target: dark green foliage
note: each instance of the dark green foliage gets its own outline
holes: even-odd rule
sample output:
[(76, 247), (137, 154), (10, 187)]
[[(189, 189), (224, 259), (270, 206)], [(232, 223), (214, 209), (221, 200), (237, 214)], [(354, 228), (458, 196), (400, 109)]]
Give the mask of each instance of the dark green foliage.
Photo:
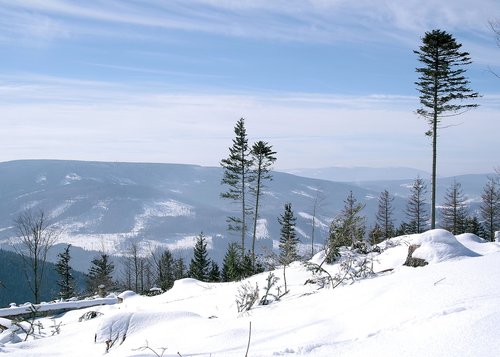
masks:
[(425, 197), (427, 193), (427, 187), (424, 180), (418, 177), (417, 178), (412, 185), (408, 199), (405, 213), (409, 220), (408, 224), (405, 228), (406, 232), (401, 234), (420, 233), (426, 230), (429, 218), (428, 213), (426, 207), (426, 202)]
[(402, 222), (400, 226), (396, 231), (396, 236), (400, 236), (405, 235), (417, 233), (415, 224), (404, 222)]
[(253, 267), (255, 268), (255, 250), (256, 232), (259, 215), (259, 211), (260, 199), (262, 195), (265, 181), (268, 180), (272, 180), (272, 176), (270, 173), (271, 167), (276, 160), (275, 153), (272, 149), (272, 146), (266, 142), (258, 141), (252, 146), (251, 155), (253, 163), (252, 174), (255, 184), (251, 187), (251, 191), (255, 198), (254, 220), (253, 224), (252, 243), (251, 254)]
[(93, 293), (97, 293), (99, 285), (104, 285), (107, 291), (114, 289), (115, 285), (113, 279), (114, 265), (110, 258), (110, 256), (104, 253), (98, 257), (94, 258), (91, 263), (91, 267), (89, 269), (87, 281), (87, 288), (88, 292)]
[(447, 190), (441, 210), (441, 221), (440, 223), (441, 227), (456, 235), (465, 233), (465, 225), (468, 215), (467, 211), (466, 200), (463, 194), (460, 183), (454, 182)]
[[(7, 307), (9, 303), (14, 303), (21, 304), (27, 302), (33, 302), (33, 295), (26, 280), (22, 278), (23, 265), (23, 261), (22, 257), (14, 252), (7, 251), (0, 249), (0, 260), (2, 263), (0, 270), (0, 280), (4, 286), (0, 288), (0, 308)], [(55, 264), (47, 262), (46, 273), (43, 278), (40, 293), (40, 297), (41, 301), (49, 301), (55, 298), (59, 298), (59, 287), (57, 283), (59, 276), (56, 272)], [(79, 292), (84, 290), (86, 277), (83, 273), (77, 271), (73, 271), (75, 289)]]
[(240, 280), (242, 275), (241, 262), (241, 254), (240, 256), (241, 249), (237, 244), (233, 242), (228, 244), (227, 250), (223, 260), (222, 277), (222, 281), (228, 282), (231, 281), (236, 281)]
[(253, 162), (250, 153), (246, 131), (243, 117), (236, 124), (234, 130), (235, 136), (232, 147), (229, 148), (229, 158), (221, 160), (221, 165), (224, 169), (222, 184), (229, 186), (227, 192), (221, 193), (221, 197), (232, 200), (241, 204), (239, 216), (232, 216), (228, 217), (228, 229), (231, 231), (239, 232), (241, 236), (241, 253), (244, 254), (245, 250), (245, 241), (247, 230), (246, 218), (251, 213), (251, 209), (248, 205), (247, 198), (247, 194), (249, 190), (249, 185), (253, 178), (251, 171), (252, 164)]
[[(393, 211), (392, 202), (394, 201), (394, 197), (392, 197), (386, 189), (379, 195), (378, 206), (378, 210), (376, 214), (376, 221), (381, 235), (376, 239), (377, 243), (383, 240), (390, 238), (394, 236), (394, 232)], [(372, 238), (376, 237), (372, 234)]]
[(158, 270), (157, 274), (158, 278), (157, 283), (160, 288), (165, 291), (173, 287), (175, 281), (175, 277), (174, 275), (175, 271), (174, 267), (175, 263), (174, 259), (170, 250), (166, 249), (160, 256), (157, 268)]
[(423, 66), (415, 69), (419, 76), (419, 81), (415, 83), (420, 94), (420, 102), (421, 106), (416, 112), (428, 121), (430, 130), (425, 134), (432, 137), (433, 156), (432, 175), (431, 220), (431, 229), (435, 229), (436, 213), (436, 169), (438, 128), (442, 117), (460, 114), (468, 109), (477, 107), (477, 104), (464, 104), (465, 100), (473, 99), (479, 97), (478, 93), (472, 91), (469, 87), (469, 81), (464, 75), (466, 71), (463, 67), (471, 63), (469, 53), (459, 51), (462, 45), (456, 42), (452, 35), (442, 30), (434, 30), (430, 32), (426, 32), (419, 50), (414, 51)]
[(209, 269), (208, 280), (210, 282), (220, 282), (221, 280), (221, 273), (218, 265), (215, 261), (211, 261), (210, 270)]
[(74, 296), (74, 279), (71, 268), (69, 262), (71, 258), (69, 249), (72, 245), (68, 244), (64, 251), (58, 254), (58, 260), (55, 266), (55, 270), (59, 276), (59, 279), (57, 283), (60, 289), (59, 294), (60, 298), (67, 299)]
[(182, 257), (178, 257), (178, 258), (174, 260), (174, 280), (178, 280), (181, 279), (186, 278), (187, 274), (187, 268), (183, 258)]
[(191, 260), (189, 268), (189, 277), (202, 281), (207, 282), (209, 273), (210, 265), (210, 260), (208, 257), (207, 247), (207, 243), (204, 234), (200, 233), (197, 238), (194, 248), (193, 253), (193, 257)]
[(296, 218), (294, 215), (292, 208), (291, 203), (286, 203), (284, 207), (284, 213), (277, 219), (281, 227), (280, 229), (279, 256), (279, 262), (283, 265), (287, 265), (294, 261), (299, 259), (298, 251), (297, 251), (299, 240), (296, 235), (295, 226)]
[(241, 279), (243, 279), (252, 276), (254, 273), (255, 267), (254, 269), (254, 264), (251, 252), (247, 250), (247, 253), (242, 257), (240, 265), (241, 275)]
[(490, 178), (487, 182), (483, 190), (481, 197), (480, 213), (487, 231), (487, 235), (484, 237), (491, 241), (494, 241), (495, 237), (495, 231), (500, 230), (500, 189), (498, 180), (494, 178)]
[(479, 220), (476, 216), (472, 217), (468, 217), (466, 220), (465, 225), (465, 232), (474, 234), (482, 238), (487, 239), (489, 238), (488, 234)]

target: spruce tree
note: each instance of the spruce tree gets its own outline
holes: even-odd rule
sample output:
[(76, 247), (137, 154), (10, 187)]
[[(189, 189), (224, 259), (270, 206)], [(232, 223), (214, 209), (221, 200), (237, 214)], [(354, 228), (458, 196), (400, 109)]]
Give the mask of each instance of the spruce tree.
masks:
[(208, 276), (208, 281), (211, 282), (220, 282), (221, 278), (221, 273), (218, 265), (215, 261), (211, 261), (210, 268)]
[(364, 209), (365, 205), (357, 202), (351, 190), (344, 203), (344, 207), (337, 217), (331, 222), (327, 244), (327, 255), (326, 259), (327, 263), (331, 263), (339, 256), (339, 248), (342, 246), (349, 246), (353, 247), (362, 246), (364, 242), (366, 226), (365, 225), (365, 217), (361, 215), (361, 211)]
[(272, 146), (266, 142), (258, 141), (252, 146), (251, 153), (253, 164), (252, 170), (253, 174), (252, 175), (255, 181), (254, 185), (250, 188), (255, 198), (254, 215), (251, 252), (252, 264), (253, 269), (255, 269), (255, 245), (258, 219), (259, 217), (260, 199), (263, 193), (265, 180), (272, 180), (272, 176), (270, 173), (271, 167), (276, 160), (275, 153), (272, 149)]
[(93, 293), (97, 292), (100, 285), (104, 285), (108, 290), (115, 287), (113, 280), (114, 265), (110, 258), (110, 256), (104, 253), (98, 257), (94, 258), (91, 262), (91, 266), (88, 273), (87, 278), (87, 288), (89, 292)]
[(460, 183), (454, 181), (447, 190), (441, 210), (441, 227), (456, 235), (461, 234), (465, 232), (465, 224), (468, 216), (467, 209), (466, 200), (463, 194)]
[(236, 243), (232, 242), (233, 243), (229, 243), (223, 260), (222, 277), (222, 281), (227, 282), (240, 280), (242, 275), (241, 268), (241, 256), (240, 254), (241, 250)]
[(466, 219), (465, 226), (465, 232), (474, 234), (484, 239), (488, 239), (490, 237), (489, 236), (483, 226), (480, 222), (477, 216), (472, 216), (474, 217), (469, 217)]
[(394, 225), (393, 214), (394, 210), (392, 206), (392, 202), (394, 201), (394, 197), (392, 197), (386, 189), (379, 195), (378, 205), (378, 209), (376, 215), (376, 221), (379, 227), (381, 235), (378, 240), (384, 240), (393, 237), (395, 232)]
[(463, 75), (466, 71), (464, 67), (472, 62), (468, 53), (460, 51), (462, 45), (456, 42), (452, 35), (442, 30), (434, 30), (426, 33), (418, 50), (414, 51), (423, 66), (415, 69), (419, 76), (419, 81), (415, 83), (420, 94), (420, 101), (421, 107), (417, 110), (418, 114), (427, 120), (430, 128), (426, 134), (432, 138), (432, 166), (431, 229), (435, 229), (436, 215), (436, 188), (437, 166), (437, 141), (439, 125), (443, 117), (460, 114), (471, 108), (478, 107), (475, 103), (464, 104), (463, 101), (477, 98), (480, 95), (469, 88), (469, 80)]
[(179, 258), (174, 259), (174, 267), (173, 265), (174, 271), (174, 280), (178, 280), (181, 279), (186, 278), (187, 272), (186, 264), (185, 263), (183, 258), (181, 257), (177, 257)]
[(422, 233), (426, 229), (429, 218), (426, 206), (427, 204), (425, 198), (427, 191), (427, 187), (424, 180), (417, 176), (410, 189), (410, 194), (407, 203), (405, 213), (409, 220), (408, 224), (402, 228), (401, 232), (406, 231), (404, 234), (417, 233)]
[(281, 227), (280, 232), (279, 253), (279, 261), (283, 268), (283, 275), (286, 294), (288, 292), (286, 274), (286, 266), (299, 259), (298, 251), (298, 246), (299, 240), (296, 235), (295, 228), (296, 217), (294, 215), (292, 208), (291, 203), (286, 203), (284, 207), (284, 213), (277, 219)]
[(59, 279), (57, 283), (59, 287), (59, 297), (62, 299), (66, 299), (71, 298), (74, 294), (74, 278), (72, 274), (72, 269), (69, 264), (71, 258), (70, 254), (70, 250), (71, 244), (68, 244), (64, 251), (58, 254), (58, 260), (55, 266), (55, 269), (59, 276)]
[(158, 270), (157, 275), (157, 283), (160, 288), (165, 291), (173, 287), (175, 281), (175, 277), (174, 275), (175, 271), (174, 267), (175, 261), (170, 250), (167, 249), (161, 253), (157, 267)]
[(493, 242), (495, 239), (495, 231), (500, 230), (500, 191), (499, 182), (494, 178), (489, 178), (484, 188), (481, 196), (481, 200), (480, 213), (487, 231), (487, 239)]
[(279, 260), (281, 265), (287, 265), (296, 260), (298, 260), (299, 256), (297, 251), (298, 247), (299, 240), (296, 235), (295, 227), (296, 221), (292, 208), (291, 203), (286, 203), (284, 207), (284, 213), (278, 218), (278, 222), (281, 226), (280, 231), (279, 252), (280, 250)]
[(229, 231), (234, 231), (239, 233), (241, 237), (241, 254), (244, 255), (245, 249), (245, 241), (247, 233), (247, 217), (251, 212), (251, 208), (247, 201), (247, 196), (249, 189), (249, 185), (253, 179), (251, 169), (253, 161), (251, 156), (243, 117), (236, 124), (234, 130), (235, 136), (232, 147), (229, 148), (229, 158), (221, 160), (221, 165), (224, 169), (222, 184), (229, 186), (226, 192), (221, 193), (221, 197), (232, 200), (240, 204), (240, 211), (238, 216), (230, 216), (227, 218)]
[(189, 277), (202, 281), (207, 282), (209, 273), (210, 261), (208, 257), (207, 247), (207, 243), (204, 235), (201, 233), (197, 237), (193, 253), (193, 257), (191, 260), (189, 268)]

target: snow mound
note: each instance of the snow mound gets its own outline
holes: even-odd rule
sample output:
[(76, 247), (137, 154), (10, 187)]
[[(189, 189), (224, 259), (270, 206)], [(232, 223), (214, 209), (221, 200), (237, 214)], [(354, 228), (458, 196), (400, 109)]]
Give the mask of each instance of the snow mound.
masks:
[(457, 240), (469, 249), (481, 255), (485, 255), (497, 252), (500, 252), (500, 244), (496, 242), (489, 242), (473, 234), (466, 233), (456, 236)]
[(476, 257), (480, 255), (462, 245), (452, 233), (443, 229), (434, 229), (418, 235), (412, 235), (411, 244), (417, 245), (421, 246), (415, 250), (412, 256), (415, 258), (419, 258), (423, 259), (429, 263), (437, 263), (456, 258), (471, 257)]
[(202, 282), (196, 279), (190, 278), (184, 278), (174, 282), (174, 286), (169, 291), (169, 297), (175, 296), (177, 298), (185, 298), (194, 295), (198, 294), (202, 294), (206, 290), (211, 288), (209, 283)]
[(456, 237), (459, 242), (463, 244), (466, 242), (484, 243), (488, 242), (484, 239), (474, 234), (470, 233), (463, 233), (465, 234), (457, 235)]
[(138, 296), (135, 292), (130, 290), (127, 290), (121, 293), (117, 296), (118, 298), (123, 300)]

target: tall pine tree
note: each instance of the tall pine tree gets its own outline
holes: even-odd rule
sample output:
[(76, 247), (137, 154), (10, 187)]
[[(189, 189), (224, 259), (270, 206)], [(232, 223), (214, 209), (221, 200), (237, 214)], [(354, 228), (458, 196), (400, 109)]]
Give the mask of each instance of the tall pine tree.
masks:
[(462, 45), (456, 42), (452, 35), (442, 30), (434, 30), (426, 33), (418, 50), (414, 51), (423, 66), (415, 69), (419, 76), (418, 82), (415, 83), (420, 94), (420, 101), (421, 107), (417, 110), (418, 114), (426, 119), (430, 127), (426, 134), (432, 138), (432, 166), (431, 229), (435, 229), (436, 215), (436, 188), (437, 166), (437, 141), (439, 125), (443, 117), (460, 114), (471, 108), (477, 107), (477, 104), (464, 104), (463, 101), (479, 97), (478, 93), (472, 91), (469, 87), (469, 81), (463, 74), (467, 71), (463, 67), (471, 63), (469, 53), (460, 51)]
[(247, 201), (247, 196), (249, 189), (249, 185), (253, 179), (251, 169), (253, 161), (251, 156), (243, 117), (238, 120), (234, 129), (235, 137), (233, 140), (233, 144), (229, 149), (229, 157), (225, 159), (221, 160), (221, 165), (224, 169), (222, 184), (229, 186), (226, 192), (221, 193), (221, 197), (232, 200), (240, 204), (239, 216), (230, 216), (227, 218), (228, 224), (228, 229), (239, 233), (241, 237), (241, 254), (243, 257), (245, 250), (245, 241), (247, 233), (247, 217), (251, 212), (251, 208)]
[(255, 245), (257, 229), (257, 225), (259, 216), (260, 201), (263, 191), (265, 181), (273, 179), (270, 173), (272, 164), (276, 161), (275, 153), (272, 149), (272, 146), (266, 142), (258, 141), (252, 147), (251, 152), (252, 160), (254, 165), (252, 169), (255, 182), (251, 191), (255, 197), (254, 216), (252, 239), (251, 256), (253, 269), (255, 270)]

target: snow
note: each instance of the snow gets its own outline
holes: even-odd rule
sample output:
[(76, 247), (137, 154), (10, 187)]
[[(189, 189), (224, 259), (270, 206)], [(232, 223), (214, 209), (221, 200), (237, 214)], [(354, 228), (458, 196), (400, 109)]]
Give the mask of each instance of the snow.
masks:
[[(353, 283), (344, 283), (334, 289), (305, 283), (312, 274), (299, 262), (292, 263), (286, 270), (288, 293), (269, 305), (254, 305), (248, 312), (238, 313), (236, 303), (239, 288), (244, 284), (257, 285), (262, 297), (268, 272), (254, 276), (242, 282), (224, 283), (206, 283), (191, 279), (178, 280), (172, 289), (158, 296), (146, 297), (127, 291), (118, 296), (123, 299), (122, 303), (71, 311), (53, 318), (41, 318), (45, 334), (36, 339), (30, 338), (25, 343), (23, 333), (13, 333), (12, 326), (0, 334), (0, 350), (10, 356), (98, 356), (106, 354), (110, 356), (162, 356), (244, 356), (251, 331), (249, 356), (488, 356), (497, 355), (500, 318), (500, 282), (496, 274), (500, 269), (500, 243), (491, 243), (471, 234), (455, 236), (445, 230), (432, 230), (425, 233), (394, 238), (381, 244), (382, 253), (356, 257), (372, 261), (375, 273)], [(426, 267), (414, 268), (402, 266), (411, 243), (421, 245), (414, 253), (430, 262)], [(95, 311), (103, 314), (89, 320), (78, 320), (87, 311)], [(283, 268), (272, 272), (280, 279), (277, 284), (283, 293)], [(340, 264), (322, 265), (333, 275), (340, 270)], [(319, 252), (310, 261), (320, 264), (325, 252)], [(60, 323), (60, 333), (51, 334), (54, 325)], [(342, 249), (343, 259), (355, 253)], [(0, 325), (8, 327), (9, 322), (0, 318)]]

